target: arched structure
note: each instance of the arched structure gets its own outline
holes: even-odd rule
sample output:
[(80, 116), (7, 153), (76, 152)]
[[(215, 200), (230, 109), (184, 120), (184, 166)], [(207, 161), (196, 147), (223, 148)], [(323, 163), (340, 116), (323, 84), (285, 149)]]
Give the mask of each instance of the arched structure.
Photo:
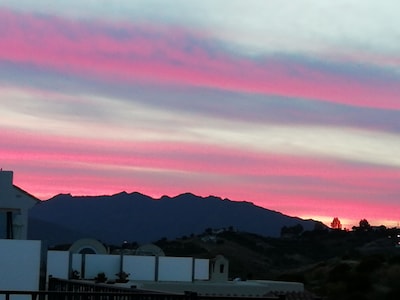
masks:
[(72, 244), (69, 250), (71, 253), (90, 254), (107, 254), (107, 250), (105, 246), (100, 242), (94, 239), (85, 238), (87, 239), (82, 239), (78, 240)]

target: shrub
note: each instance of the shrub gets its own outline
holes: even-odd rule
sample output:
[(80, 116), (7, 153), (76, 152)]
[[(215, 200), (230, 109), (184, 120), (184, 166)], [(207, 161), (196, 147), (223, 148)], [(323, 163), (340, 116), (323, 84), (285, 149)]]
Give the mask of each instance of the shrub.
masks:
[(348, 279), (350, 271), (351, 271), (351, 266), (345, 263), (340, 263), (334, 267), (329, 273), (328, 278), (329, 281), (334, 282), (345, 281)]
[(379, 268), (382, 264), (384, 260), (382, 256), (374, 255), (370, 256), (368, 256), (362, 259), (358, 266), (357, 266), (356, 270), (361, 273), (369, 273)]

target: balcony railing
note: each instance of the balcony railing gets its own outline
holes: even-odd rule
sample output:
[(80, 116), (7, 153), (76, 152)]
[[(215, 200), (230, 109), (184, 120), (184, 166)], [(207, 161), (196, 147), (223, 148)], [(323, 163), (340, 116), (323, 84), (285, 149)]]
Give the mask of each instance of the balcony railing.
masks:
[[(75, 300), (233, 300), (231, 299), (240, 300), (258, 299), (254, 297), (204, 296), (191, 292), (187, 292), (183, 294), (157, 293), (159, 292), (139, 290), (134, 287), (130, 288), (106, 284), (96, 284), (79, 280), (66, 280), (54, 278), (49, 278), (48, 290), (44, 291), (0, 291), (0, 300)], [(285, 299), (284, 295), (277, 296), (271, 295), (260, 299)]]

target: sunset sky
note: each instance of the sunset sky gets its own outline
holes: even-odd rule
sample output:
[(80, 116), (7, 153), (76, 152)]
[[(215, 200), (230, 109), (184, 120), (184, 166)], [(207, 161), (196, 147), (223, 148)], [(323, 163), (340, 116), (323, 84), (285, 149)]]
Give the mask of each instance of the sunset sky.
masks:
[(136, 191), (155, 197), (189, 192), (202, 196), (214, 195), (239, 201), (245, 201), (290, 215), (320, 220), (328, 224), (337, 216), (348, 229), (364, 217), (373, 225), (397, 226), (400, 219), (400, 2), (396, 0), (301, 0), (297, 1), (263, 0), (175, 0), (171, 1), (47, 0), (0, 0), (0, 168), (14, 171), (14, 184), (43, 200), (60, 193), (76, 195), (97, 195)]

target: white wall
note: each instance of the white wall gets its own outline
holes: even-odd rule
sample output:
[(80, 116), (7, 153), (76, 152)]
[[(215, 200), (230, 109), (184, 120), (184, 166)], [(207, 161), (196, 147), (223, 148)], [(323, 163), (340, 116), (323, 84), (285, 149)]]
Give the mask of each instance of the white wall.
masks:
[(154, 281), (156, 272), (156, 256), (123, 256), (123, 272), (130, 273), (129, 280), (147, 280)]
[(92, 279), (96, 277), (98, 273), (103, 272), (105, 273), (108, 280), (115, 280), (118, 276), (114, 275), (120, 271), (120, 255), (94, 254), (85, 254), (85, 279)]
[(192, 281), (193, 267), (193, 258), (189, 257), (158, 257), (159, 261), (158, 262), (158, 281), (181, 281), (185, 282)]
[(208, 259), (195, 259), (194, 262), (194, 280), (209, 280), (209, 265), (210, 263)]
[(74, 270), (78, 271), (80, 276), (82, 276), (82, 254), (77, 253), (73, 253), (72, 256), (71, 271), (75, 271)]
[(0, 290), (30, 290), (35, 291), (39, 290), (40, 271), (41, 249), (41, 241), (23, 240), (0, 240)]
[[(0, 214), (5, 214), (0, 218), (5, 220), (5, 215), (6, 211), (12, 211), (13, 215), (13, 227), (14, 239), (27, 239), (28, 214), (28, 210), (36, 204), (38, 200), (28, 194), (22, 190), (18, 188), (13, 186), (13, 171), (4, 171), (0, 170), (0, 208), (5, 209)], [(1, 220), (0, 225), (0, 238), (5, 238), (6, 228), (6, 223)]]
[(56, 278), (64, 279), (68, 279), (69, 278), (70, 270), (70, 252), (68, 251), (48, 251), (47, 254), (47, 277), (51, 275), (52, 276)]

